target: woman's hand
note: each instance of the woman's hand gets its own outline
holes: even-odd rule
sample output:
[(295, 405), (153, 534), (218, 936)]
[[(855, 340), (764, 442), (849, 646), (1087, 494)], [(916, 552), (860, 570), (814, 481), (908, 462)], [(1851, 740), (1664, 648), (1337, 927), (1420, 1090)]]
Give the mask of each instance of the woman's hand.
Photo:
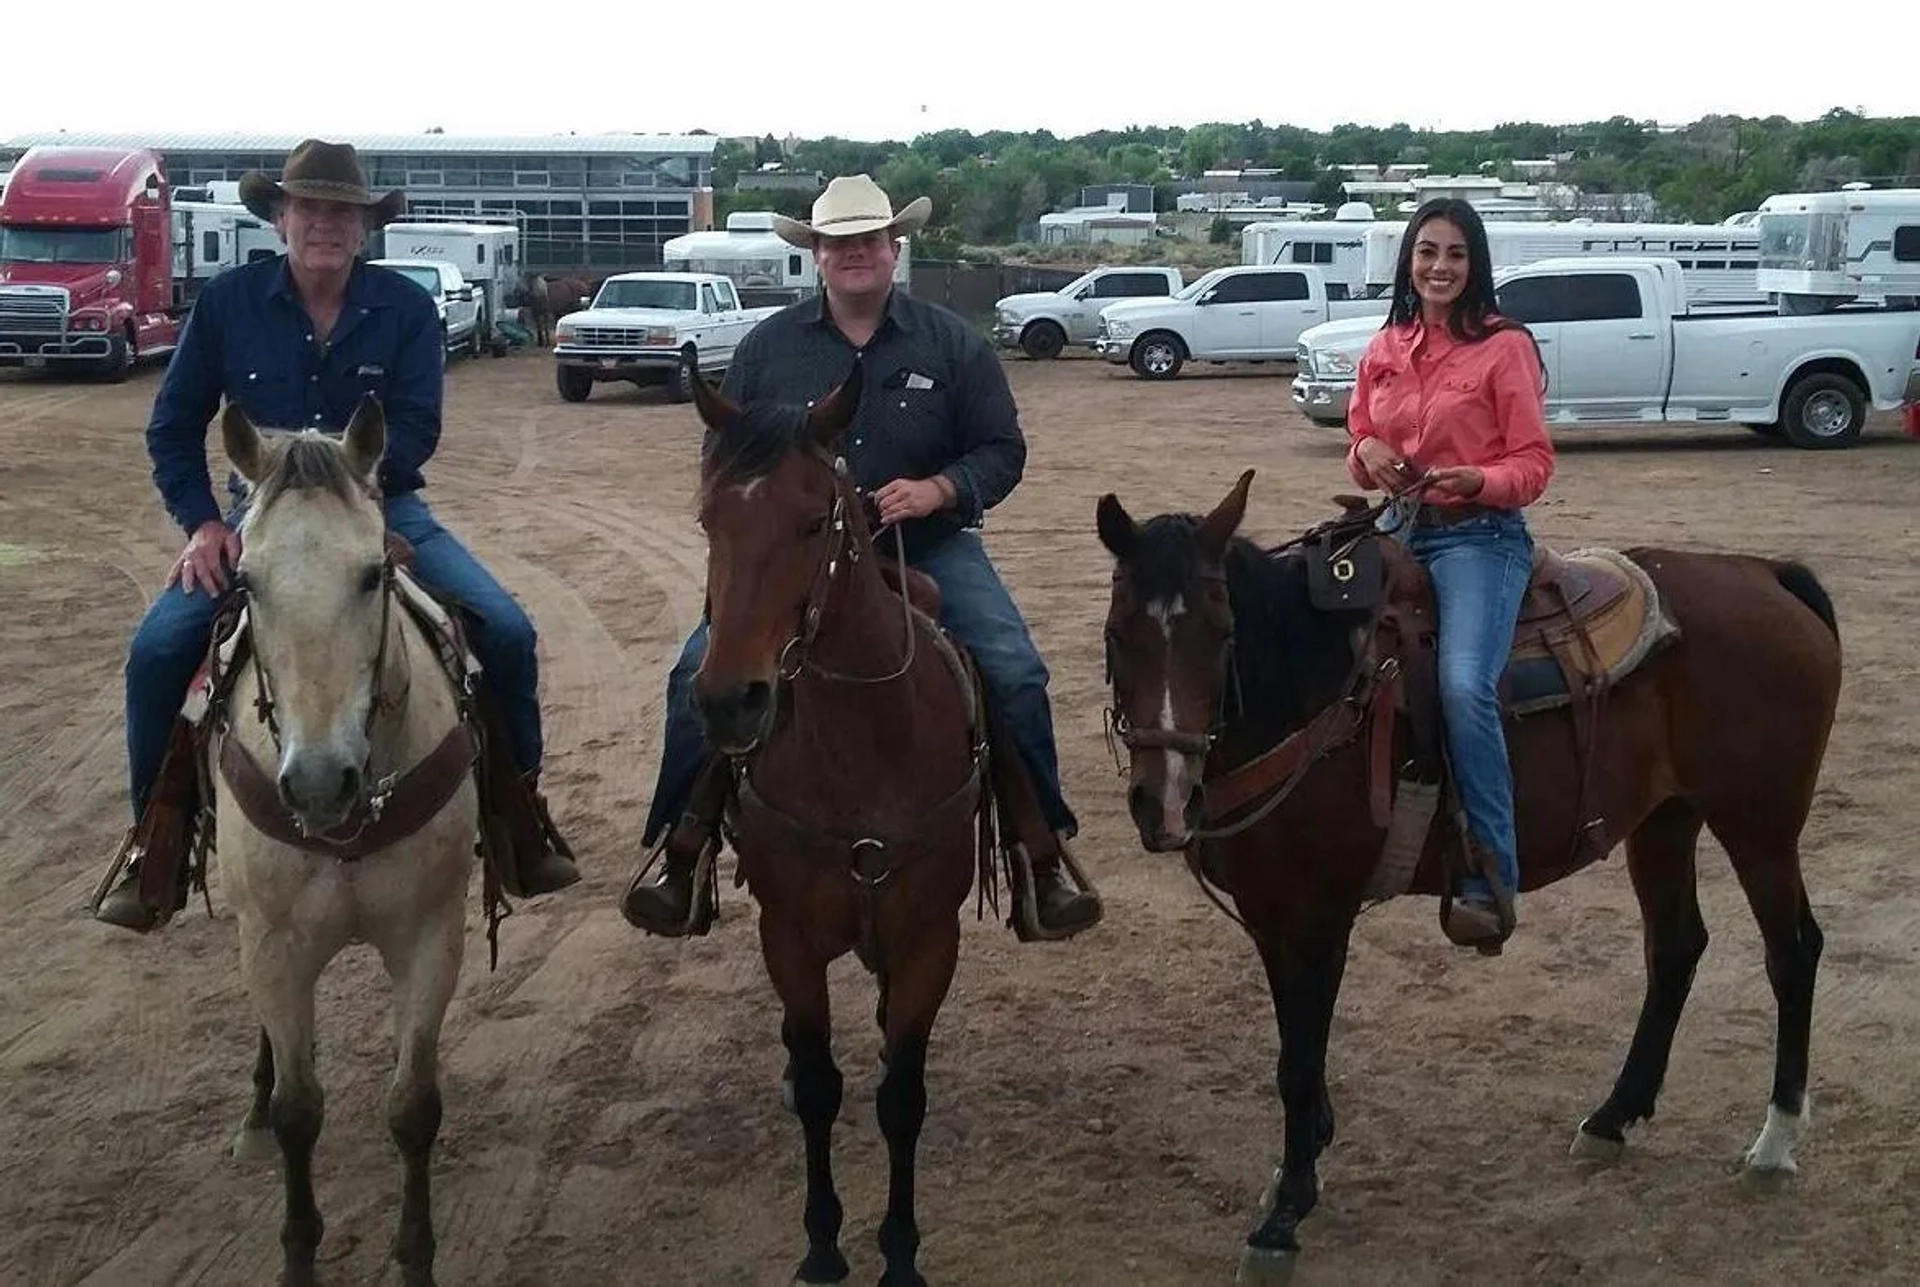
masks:
[(1367, 437), (1362, 439), (1356, 449), (1357, 457), (1374, 486), (1390, 494), (1394, 493), (1412, 480), (1413, 472), (1408, 462), (1379, 438)]
[(1471, 466), (1452, 466), (1433, 470), (1426, 475), (1427, 483), (1430, 490), (1464, 499), (1469, 499), (1479, 494), (1484, 486), (1484, 474), (1479, 468)]

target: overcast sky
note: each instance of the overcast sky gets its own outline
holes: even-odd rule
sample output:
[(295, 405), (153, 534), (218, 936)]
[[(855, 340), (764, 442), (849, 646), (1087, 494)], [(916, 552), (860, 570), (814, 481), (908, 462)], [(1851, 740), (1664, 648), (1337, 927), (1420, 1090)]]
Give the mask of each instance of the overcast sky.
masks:
[(490, 0), (448, 4), (330, 0), (154, 8), (150, 2), (99, 0), (80, 9), (56, 3), (7, 5), (5, 77), (0, 77), (0, 137), (37, 130), (244, 130), (326, 135), (444, 129), (449, 133), (680, 132), (905, 138), (929, 129), (1050, 129), (1064, 137), (1096, 128), (1259, 119), (1323, 129), (1341, 121), (1472, 129), (1521, 118), (1559, 124), (1619, 115), (1679, 124), (1716, 111), (1810, 119), (1837, 105), (1872, 115), (1920, 115), (1915, 19), (1903, 4), (1838, 6), (1848, 21), (1828, 27), (1805, 5), (1767, 21), (1757, 6), (1677, 0), (1566, 4), (1504, 0), (1291, 4), (962, 0), (853, 9), (747, 0), (518, 3), (486, 16)]

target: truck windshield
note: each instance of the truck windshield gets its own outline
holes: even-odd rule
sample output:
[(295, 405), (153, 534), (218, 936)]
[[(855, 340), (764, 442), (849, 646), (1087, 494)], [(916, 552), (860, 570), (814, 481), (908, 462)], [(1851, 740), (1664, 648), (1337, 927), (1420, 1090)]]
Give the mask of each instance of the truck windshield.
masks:
[(696, 310), (696, 288), (692, 282), (661, 280), (610, 280), (604, 284), (594, 303), (594, 308), (646, 308), (689, 311)]
[(440, 275), (438, 271), (427, 267), (401, 265), (389, 267), (419, 285), (431, 295), (438, 297), (440, 293)]
[(120, 228), (47, 227), (7, 225), (0, 227), (0, 262), (20, 263), (111, 264), (126, 260), (126, 229)]

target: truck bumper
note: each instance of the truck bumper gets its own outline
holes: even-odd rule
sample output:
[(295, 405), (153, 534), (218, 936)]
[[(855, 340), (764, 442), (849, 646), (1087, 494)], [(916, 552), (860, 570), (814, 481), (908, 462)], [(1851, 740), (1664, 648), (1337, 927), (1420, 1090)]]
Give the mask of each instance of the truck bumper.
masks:
[(1090, 342), (1090, 348), (1109, 362), (1115, 364), (1124, 364), (1129, 360), (1133, 339), (1117, 339), (1106, 337), (1099, 337)]
[(0, 367), (42, 368), (68, 362), (96, 362), (113, 356), (112, 336), (103, 332), (70, 332), (59, 335), (0, 335)]
[(682, 354), (676, 349), (620, 350), (585, 349), (571, 346), (555, 346), (553, 355), (558, 365), (586, 371), (596, 378), (626, 380), (648, 377), (664, 380), (680, 368)]
[(1326, 425), (1338, 425), (1344, 423), (1353, 385), (1309, 378), (1305, 375), (1297, 375), (1292, 383), (1292, 398), (1297, 408), (1313, 422)]

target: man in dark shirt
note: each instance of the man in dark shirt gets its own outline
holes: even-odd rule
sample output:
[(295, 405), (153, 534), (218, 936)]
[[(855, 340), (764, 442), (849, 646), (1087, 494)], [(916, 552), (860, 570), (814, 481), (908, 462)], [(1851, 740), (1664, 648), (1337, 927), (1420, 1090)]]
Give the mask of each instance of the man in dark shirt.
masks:
[[(411, 545), (414, 571), (423, 582), (460, 600), (482, 623), (472, 642), (507, 730), (513, 762), (529, 788), (535, 787), (542, 756), (534, 626), (513, 598), (437, 520), (418, 493), (441, 432), (444, 340), (436, 307), (423, 288), (390, 270), (357, 262), (368, 231), (395, 218), (405, 205), (400, 191), (373, 199), (352, 146), (308, 140), (288, 156), (281, 184), (252, 173), (241, 184), (242, 199), (254, 213), (273, 222), (287, 246), (286, 254), (227, 271), (208, 283), (196, 302), (158, 393), (146, 433), (154, 478), (168, 512), (190, 539), (133, 638), (126, 669), (126, 712), (131, 798), (135, 821), (115, 862), (128, 870), (95, 909), (98, 919), (142, 931), (159, 917), (140, 897), (134, 837), (156, 785), (189, 684), (207, 653), (213, 623), (240, 553), (239, 518), (246, 501), (238, 478), (227, 481), (233, 504), (224, 516), (213, 491), (204, 440), (223, 395), (262, 427), (342, 431), (362, 397), (371, 393), (384, 405), (387, 447), (378, 474), (388, 528)], [(550, 892), (579, 880), (563, 842), (553, 833), (550, 844), (515, 846), (522, 893)]]
[[(1025, 837), (1035, 895), (1019, 927), (1023, 938), (1063, 938), (1098, 923), (1103, 912), (1096, 892), (1070, 886), (1062, 873), (1066, 841), (1077, 832), (1077, 821), (1062, 796), (1047, 689), (1050, 674), (976, 530), (986, 510), (1002, 501), (1020, 481), (1027, 452), (1015, 405), (1000, 362), (977, 332), (955, 313), (893, 290), (897, 236), (920, 228), (931, 207), (924, 196), (895, 215), (888, 194), (864, 175), (836, 178), (814, 204), (812, 223), (776, 217), (779, 236), (814, 253), (823, 292), (765, 319), (738, 346), (723, 388), (735, 401), (811, 402), (832, 389), (858, 360), (864, 372), (862, 399), (844, 446), (860, 490), (871, 493), (883, 523), (899, 525), (907, 561), (936, 581), (942, 593), (941, 623), (972, 653), (992, 706), (1019, 752), (1051, 835)], [(690, 685), (705, 653), (708, 623), (703, 618), (688, 640), (668, 680), (666, 744), (642, 843), (650, 847), (667, 834), (658, 878), (636, 877), (623, 900), (623, 913), (638, 927), (666, 936), (706, 932), (714, 910), (695, 868), (715, 836), (711, 802), (694, 807), (695, 787), (708, 756)]]

